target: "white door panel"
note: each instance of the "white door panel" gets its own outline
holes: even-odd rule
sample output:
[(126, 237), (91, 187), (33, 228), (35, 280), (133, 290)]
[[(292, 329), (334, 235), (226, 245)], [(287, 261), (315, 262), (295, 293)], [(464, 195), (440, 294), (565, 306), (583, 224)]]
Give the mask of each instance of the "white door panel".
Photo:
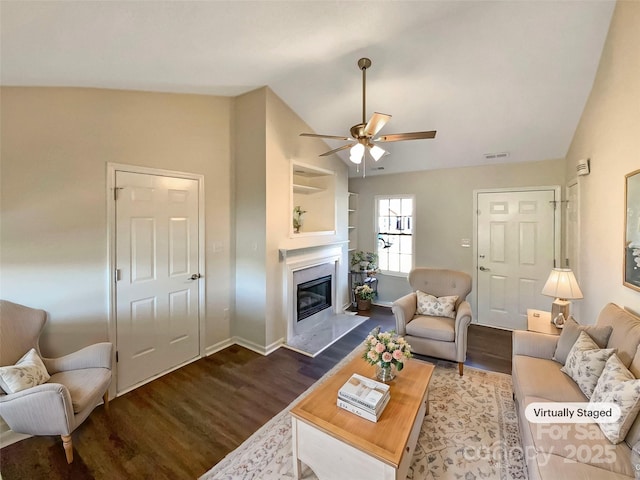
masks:
[(539, 190), (541, 191), (493, 192), (477, 193), (478, 219), (477, 223), (478, 307), (478, 323), (509, 329), (526, 329), (526, 312), (528, 308), (548, 310), (551, 300), (539, 294), (553, 265), (555, 238), (554, 190)]
[(199, 355), (198, 279), (191, 279), (192, 274), (198, 276), (198, 184), (196, 180), (155, 175), (116, 171), (116, 186), (118, 193), (116, 204), (116, 266), (121, 274), (116, 286), (116, 321), (118, 358), (118, 391), (123, 391), (147, 379), (169, 370)]

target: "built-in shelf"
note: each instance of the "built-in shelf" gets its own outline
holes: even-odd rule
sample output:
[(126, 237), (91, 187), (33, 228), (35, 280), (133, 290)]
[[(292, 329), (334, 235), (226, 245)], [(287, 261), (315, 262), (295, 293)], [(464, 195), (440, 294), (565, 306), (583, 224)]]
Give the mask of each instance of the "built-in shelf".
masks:
[(293, 225), (291, 232), (292, 237), (298, 237), (311, 235), (336, 234), (336, 201), (335, 197), (336, 183), (336, 176), (334, 171), (292, 160), (291, 169), (291, 196), (292, 200), (291, 211), (298, 206), (304, 211), (303, 222), (298, 232), (294, 232)]
[(348, 234), (349, 244), (348, 251), (351, 252), (355, 251), (357, 248), (357, 226), (358, 194), (352, 192), (348, 192)]
[(307, 185), (297, 184), (293, 183), (293, 192), (295, 193), (306, 194), (311, 194), (321, 192), (325, 190), (324, 188), (316, 187)]

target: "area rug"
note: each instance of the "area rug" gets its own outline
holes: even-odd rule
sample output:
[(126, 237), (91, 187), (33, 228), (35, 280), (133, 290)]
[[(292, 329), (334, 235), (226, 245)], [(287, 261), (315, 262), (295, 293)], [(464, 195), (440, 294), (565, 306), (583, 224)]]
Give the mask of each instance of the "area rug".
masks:
[[(423, 424), (407, 478), (413, 480), (450, 479), (527, 479), (527, 473), (518, 430), (518, 423), (512, 396), (511, 379), (509, 375), (485, 371), (465, 366), (463, 378), (458, 375), (457, 364), (437, 362), (429, 390), (430, 409)], [(293, 477), (293, 470), (290, 409), (313, 389), (316, 383), (209, 471), (199, 480), (278, 480)], [(353, 356), (362, 353), (360, 346), (317, 382), (330, 375)], [(311, 480), (318, 477), (305, 465), (301, 473), (303, 478)]]

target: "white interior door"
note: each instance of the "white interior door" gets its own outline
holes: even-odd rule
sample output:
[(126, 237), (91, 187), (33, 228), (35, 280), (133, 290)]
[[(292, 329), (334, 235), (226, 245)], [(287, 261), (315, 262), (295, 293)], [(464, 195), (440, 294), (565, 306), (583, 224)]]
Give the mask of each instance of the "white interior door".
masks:
[(508, 329), (527, 329), (527, 308), (549, 310), (552, 299), (541, 295), (541, 291), (554, 264), (556, 248), (555, 220), (556, 190), (530, 190), (477, 193), (477, 265), (478, 323)]
[(116, 266), (117, 270), (116, 293), (116, 332), (118, 356), (117, 373), (117, 391), (121, 392), (199, 356), (199, 304), (198, 193), (198, 180), (156, 175), (116, 171)]

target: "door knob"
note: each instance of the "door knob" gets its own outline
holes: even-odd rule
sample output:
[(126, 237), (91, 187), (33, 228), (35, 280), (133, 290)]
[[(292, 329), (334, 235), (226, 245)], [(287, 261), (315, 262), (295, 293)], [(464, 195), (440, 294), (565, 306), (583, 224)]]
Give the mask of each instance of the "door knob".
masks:
[(490, 271), (490, 269), (483, 266), (480, 266), (479, 269), (481, 271)]
[(201, 278), (201, 274), (197, 273), (198, 274), (192, 274), (189, 279), (192, 280), (196, 280), (200, 278)]

